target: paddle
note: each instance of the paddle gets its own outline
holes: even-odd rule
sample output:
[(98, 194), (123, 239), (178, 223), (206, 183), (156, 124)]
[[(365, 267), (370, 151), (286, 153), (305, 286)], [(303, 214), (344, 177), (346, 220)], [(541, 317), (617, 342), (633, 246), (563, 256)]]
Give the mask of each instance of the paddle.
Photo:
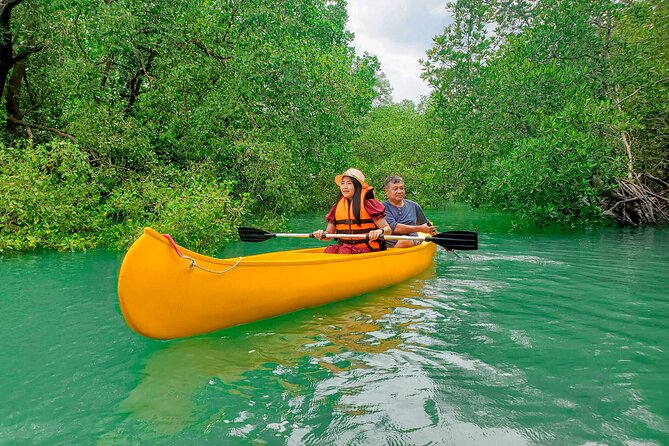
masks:
[[(431, 236), (427, 236), (424, 238), (420, 236), (388, 235), (381, 237), (386, 240), (407, 240), (426, 241), (431, 242), (450, 250), (478, 250), (478, 234), (474, 232), (464, 231), (447, 231)], [(247, 227), (239, 227), (238, 230), (241, 241), (248, 242), (260, 242), (268, 240), (275, 237), (298, 238), (314, 238), (313, 234), (309, 233), (296, 234), (290, 233), (272, 233), (259, 229)], [(359, 239), (364, 240), (368, 239), (368, 234), (324, 234), (325, 238)]]

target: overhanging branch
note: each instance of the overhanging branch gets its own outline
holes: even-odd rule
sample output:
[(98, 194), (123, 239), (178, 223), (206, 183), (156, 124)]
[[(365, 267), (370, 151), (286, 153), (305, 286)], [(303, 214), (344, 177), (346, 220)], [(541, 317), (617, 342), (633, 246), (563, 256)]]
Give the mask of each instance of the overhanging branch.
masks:
[(194, 38), (193, 43), (197, 48), (198, 48), (205, 54), (210, 57), (212, 57), (220, 61), (226, 61), (232, 58), (232, 56), (224, 56), (216, 53), (208, 48), (200, 41)]
[(42, 46), (36, 46), (38, 47), (28, 48), (22, 51), (12, 58), (12, 63), (13, 65), (22, 60), (26, 58), (30, 55), (38, 52), (44, 49), (44, 47)]
[(29, 129), (33, 128), (48, 131), (56, 134), (62, 137), (67, 138), (74, 142), (75, 138), (74, 136), (58, 129), (44, 126), (37, 124), (31, 123), (21, 120), (15, 118), (11, 116), (7, 116), (7, 120), (13, 123), (18, 125), (23, 126)]

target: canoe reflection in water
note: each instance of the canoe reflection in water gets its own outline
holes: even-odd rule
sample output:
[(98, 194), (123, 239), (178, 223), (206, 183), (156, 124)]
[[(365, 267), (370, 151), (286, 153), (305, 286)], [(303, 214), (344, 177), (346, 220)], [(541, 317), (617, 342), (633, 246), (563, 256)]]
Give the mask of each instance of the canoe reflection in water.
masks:
[(259, 376), (270, 393), (285, 392), (290, 399), (312, 393), (314, 383), (332, 375), (363, 367), (370, 367), (370, 359), (375, 355), (401, 348), (402, 340), (401, 334), (412, 330), (411, 312), (419, 312), (426, 307), (411, 302), (421, 298), (422, 284), (434, 275), (434, 266), (415, 278), (396, 286), (338, 303), (228, 329), (220, 334), (172, 341), (166, 346), (152, 353), (140, 374), (141, 380), (121, 406), (121, 411), (128, 414), (129, 418), (143, 421), (158, 432), (174, 433), (195, 425), (219, 421), (234, 416), (228, 412), (233, 407), (212, 407), (197, 400), (204, 394), (212, 391), (252, 400), (263, 390), (255, 388)]
[(132, 433), (143, 441), (156, 441), (168, 435), (175, 441), (192, 442), (194, 438), (215, 441), (228, 439), (246, 444), (253, 440), (267, 443), (292, 444), (390, 444), (400, 435), (406, 445), (451, 439), (455, 442), (475, 439), (500, 440), (501, 444), (528, 444), (521, 434), (509, 429), (483, 428), (457, 419), (458, 411), (444, 399), (444, 383), (432, 379), (435, 368), (443, 376), (444, 368), (498, 376), (503, 375), (488, 366), (429, 344), (436, 320), (442, 315), (432, 305), (434, 266), (424, 273), (398, 285), (341, 302), (229, 329), (221, 333), (171, 342), (150, 355), (140, 375), (142, 379), (119, 408), (127, 416), (116, 434), (126, 438)]

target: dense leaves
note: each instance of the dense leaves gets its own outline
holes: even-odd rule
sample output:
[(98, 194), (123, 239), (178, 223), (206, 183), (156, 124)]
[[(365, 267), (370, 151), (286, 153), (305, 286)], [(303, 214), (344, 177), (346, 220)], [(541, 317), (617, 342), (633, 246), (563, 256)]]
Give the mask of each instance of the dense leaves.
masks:
[[(111, 238), (124, 242), (136, 235), (141, 225), (160, 223), (178, 228), (185, 238), (213, 248), (228, 235), (209, 236), (206, 230), (214, 220), (233, 225), (244, 212), (280, 214), (309, 208), (315, 202), (307, 197), (322, 194), (320, 186), (335, 172), (344, 168), (348, 145), (361, 118), (370, 110), (379, 85), (379, 62), (372, 56), (357, 57), (350, 45), (352, 35), (345, 30), (346, 10), (344, 1), (316, 0), (289, 0), (278, 2), (247, 0), (196, 2), (107, 0), (103, 1), (61, 0), (46, 2), (27, 0), (14, 7), (10, 28), (16, 54), (29, 48), (40, 48), (13, 67), (15, 94), (5, 94), (7, 126), (4, 136), (7, 153), (19, 154), (29, 146), (46, 153), (53, 152), (52, 138), (75, 140), (72, 150), (89, 165), (88, 179), (69, 185), (49, 177), (52, 187), (77, 202), (81, 213), (58, 231), (87, 239), (80, 247), (96, 246), (96, 241), (85, 235), (89, 227), (93, 233), (113, 223), (121, 223)], [(13, 249), (60, 245), (43, 237), (36, 221), (16, 217), (18, 203), (6, 202), (1, 209), (16, 229), (38, 235), (34, 244), (5, 239), (4, 246)], [(21, 171), (24, 186), (40, 170), (12, 154), (5, 165), (4, 176)], [(46, 183), (33, 190), (39, 199), (50, 200)], [(49, 220), (60, 221), (65, 215), (54, 209)], [(19, 142), (23, 138), (33, 139), (30, 145)], [(236, 196), (237, 205), (225, 204)]]
[(426, 206), (438, 206), (453, 198), (450, 189), (444, 181), (443, 163), (440, 159), (440, 154), (434, 150), (440, 143), (442, 132), (433, 128), (433, 124), (426, 114), (418, 110), (411, 101), (405, 101), (399, 104), (381, 106), (374, 109), (363, 123), (361, 132), (352, 142), (353, 150), (352, 165), (358, 166), (367, 176), (370, 183), (377, 187), (377, 198), (382, 197), (381, 187), (387, 175), (399, 175), (404, 178), (408, 196)]
[(443, 155), (446, 181), (453, 185), (456, 198), (473, 204), (507, 208), (533, 222), (553, 222), (570, 225), (599, 218), (599, 200), (616, 186), (616, 179), (641, 166), (666, 179), (667, 137), (669, 126), (666, 116), (668, 70), (666, 49), (667, 1), (623, 2), (603, 0), (541, 0), (537, 2), (492, 2), (481, 0), (459, 0), (449, 4), (455, 19), (435, 41), (424, 62), (424, 76), (435, 89), (431, 99), (436, 125), (444, 129), (446, 138), (439, 149)]
[(43, 247), (62, 250), (78, 250), (101, 246), (116, 248), (124, 247), (139, 235), (144, 226), (151, 226), (158, 230), (178, 235), (179, 240), (187, 246), (198, 247), (205, 252), (213, 252), (234, 236), (237, 226), (241, 224), (252, 202), (248, 194), (232, 197), (232, 184), (217, 182), (212, 163), (195, 164), (184, 170), (158, 165), (150, 167), (144, 174), (128, 174), (109, 169), (92, 168), (87, 154), (70, 142), (55, 142), (44, 145), (28, 145), (17, 148), (0, 147), (0, 181), (3, 186), (0, 192), (0, 253)]
[(346, 29), (346, 6), (344, 0), (223, 0), (196, 2), (109, 0), (0, 1), (0, 74), (4, 124), (0, 137), (0, 249), (5, 252), (40, 247), (79, 249), (100, 246), (125, 246), (147, 225), (178, 234), (183, 243), (211, 253), (233, 235), (232, 227), (247, 218), (267, 218), (270, 225), (287, 213), (326, 208), (334, 198), (333, 174), (353, 165), (362, 169), (377, 188), (388, 174), (404, 175), (410, 196), (427, 206), (451, 200), (511, 210), (528, 222), (580, 225), (600, 219), (603, 199), (620, 211), (620, 184), (644, 177), (663, 188), (669, 179), (669, 79), (667, 47), (669, 4), (668, 0), (521, 0), (517, 1), (459, 0), (448, 3), (454, 19), (434, 41), (423, 62), (423, 75), (434, 91), (421, 105), (390, 103), (390, 86), (373, 55), (356, 56)]

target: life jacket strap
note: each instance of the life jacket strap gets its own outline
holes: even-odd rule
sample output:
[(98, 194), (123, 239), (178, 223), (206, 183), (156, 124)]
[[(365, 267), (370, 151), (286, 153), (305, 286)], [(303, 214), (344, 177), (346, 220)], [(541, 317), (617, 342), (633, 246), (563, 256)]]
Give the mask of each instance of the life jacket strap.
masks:
[(372, 230), (377, 229), (375, 228), (371, 228), (351, 229), (348, 228), (344, 229), (336, 229), (337, 233), (340, 234), (365, 234)]
[[(334, 222), (335, 225), (342, 225), (340, 224), (346, 225), (350, 225), (357, 224), (356, 220), (351, 219), (347, 219), (339, 220), (335, 219)], [(366, 224), (373, 223), (375, 222), (371, 219), (361, 219), (359, 224)]]

